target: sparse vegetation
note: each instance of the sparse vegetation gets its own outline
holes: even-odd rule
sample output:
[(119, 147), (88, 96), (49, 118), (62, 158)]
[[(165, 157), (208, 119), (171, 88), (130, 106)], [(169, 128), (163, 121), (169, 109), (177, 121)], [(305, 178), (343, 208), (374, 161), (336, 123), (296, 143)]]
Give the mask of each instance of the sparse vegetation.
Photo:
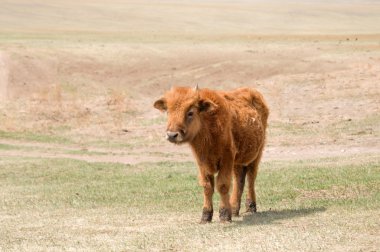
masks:
[(62, 144), (72, 143), (69, 139), (55, 135), (39, 134), (40, 133), (30, 132), (18, 132), (4, 131), (0, 131), (0, 139), (4, 139), (21, 140), (36, 142), (49, 143), (64, 143)]

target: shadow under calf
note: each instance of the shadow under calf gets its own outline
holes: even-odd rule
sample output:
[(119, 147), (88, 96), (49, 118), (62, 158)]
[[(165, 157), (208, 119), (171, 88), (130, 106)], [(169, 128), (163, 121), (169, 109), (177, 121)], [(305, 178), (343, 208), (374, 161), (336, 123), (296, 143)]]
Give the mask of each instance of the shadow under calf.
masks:
[(235, 222), (236, 224), (245, 225), (266, 225), (273, 224), (280, 220), (291, 219), (301, 217), (320, 212), (323, 212), (327, 209), (323, 207), (316, 208), (312, 208), (294, 209), (286, 209), (278, 211), (276, 210), (271, 210), (259, 212), (251, 214), (252, 213), (246, 213), (242, 214), (243, 220), (239, 222)]

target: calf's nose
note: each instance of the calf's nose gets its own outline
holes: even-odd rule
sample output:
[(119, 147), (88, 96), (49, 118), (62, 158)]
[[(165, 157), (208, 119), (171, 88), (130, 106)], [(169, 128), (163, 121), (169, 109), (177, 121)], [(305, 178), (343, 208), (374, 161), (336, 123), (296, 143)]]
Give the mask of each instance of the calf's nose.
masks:
[(167, 140), (169, 140), (171, 142), (175, 142), (179, 134), (178, 132), (167, 131)]

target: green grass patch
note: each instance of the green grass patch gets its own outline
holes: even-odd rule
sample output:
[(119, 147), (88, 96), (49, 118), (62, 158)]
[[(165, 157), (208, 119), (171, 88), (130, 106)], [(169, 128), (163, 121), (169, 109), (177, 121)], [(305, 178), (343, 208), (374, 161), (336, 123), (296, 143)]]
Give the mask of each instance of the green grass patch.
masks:
[(17, 150), (30, 151), (34, 151), (38, 150), (44, 152), (50, 152), (52, 151), (57, 152), (57, 151), (61, 152), (65, 154), (78, 155), (97, 156), (102, 155), (106, 155), (110, 154), (110, 153), (98, 151), (91, 151), (84, 149), (72, 150), (68, 150), (56, 148), (50, 148), (35, 146), (28, 146), (16, 145), (6, 144), (0, 143), (0, 150)]
[(157, 135), (147, 141), (147, 140), (146, 136), (134, 136), (128, 137), (128, 141), (125, 141), (125, 139), (121, 139), (99, 138), (95, 140), (90, 139), (85, 143), (90, 146), (94, 146), (103, 148), (118, 149), (134, 149), (145, 148), (155, 146), (159, 146), (165, 143), (166, 143), (166, 141), (164, 137), (160, 135)]
[(362, 207), (367, 208), (374, 208), (380, 205), (380, 197), (379, 193), (380, 185), (380, 161), (371, 161), (360, 164), (348, 164), (343, 162), (344, 158), (327, 158), (325, 159), (296, 161), (292, 162), (272, 162), (265, 164), (268, 169), (259, 173), (258, 186), (258, 190), (261, 195), (260, 199), (265, 206), (282, 204), (285, 208), (291, 207), (302, 208), (334, 206), (344, 206), (348, 208)]
[(64, 151), (65, 154), (80, 155), (96, 156), (103, 155), (107, 155), (110, 153), (98, 151), (89, 151), (85, 149), (80, 149), (82, 150), (68, 150)]
[[(0, 190), (2, 191), (1, 206), (3, 210), (12, 211), (17, 211), (21, 209), (74, 207), (75, 208), (120, 207), (138, 209), (147, 213), (152, 213), (165, 211), (182, 212), (193, 212), (200, 211), (202, 204), (202, 188), (198, 187), (197, 176), (197, 170), (192, 162), (180, 163), (167, 162), (159, 163), (145, 163), (132, 166), (128, 165), (104, 163), (89, 163), (68, 159), (30, 159), (26, 160), (12, 159), (7, 159), (0, 163)], [(291, 162), (269, 162), (262, 165), (257, 182), (258, 206), (260, 210), (269, 209), (283, 210), (288, 209), (305, 209), (327, 207), (334, 207), (375, 209), (380, 206), (380, 166), (378, 161), (372, 161), (361, 164), (345, 165), (334, 164), (334, 159)], [(218, 194), (214, 198), (214, 203), (217, 209)]]
[(67, 159), (35, 159), (28, 162), (11, 162), (0, 165), (0, 178), (2, 190), (12, 192), (12, 197), (3, 199), (2, 205), (8, 209), (51, 207), (68, 207), (87, 208), (108, 206), (112, 207), (121, 206), (145, 209), (149, 212), (153, 212), (165, 210), (183, 210), (189, 208), (194, 209), (199, 203), (200, 189), (197, 185), (195, 170), (191, 172), (192, 163), (174, 163), (142, 164), (134, 166), (99, 163), (89, 163)]
[(51, 135), (41, 134), (30, 132), (15, 132), (1, 131), (0, 129), (0, 139), (24, 140), (29, 141), (39, 142), (48, 143), (63, 143), (67, 144), (68, 143), (73, 143), (70, 139), (63, 137), (55, 135)]
[(14, 150), (21, 149), (17, 146), (6, 144), (1, 144), (0, 142), (0, 150)]

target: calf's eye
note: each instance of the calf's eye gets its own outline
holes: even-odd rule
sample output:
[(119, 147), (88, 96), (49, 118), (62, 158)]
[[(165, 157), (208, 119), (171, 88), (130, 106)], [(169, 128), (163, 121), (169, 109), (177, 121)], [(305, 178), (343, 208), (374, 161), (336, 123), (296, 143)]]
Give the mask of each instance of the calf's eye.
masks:
[(192, 117), (193, 115), (193, 111), (189, 111), (187, 114), (187, 117)]

